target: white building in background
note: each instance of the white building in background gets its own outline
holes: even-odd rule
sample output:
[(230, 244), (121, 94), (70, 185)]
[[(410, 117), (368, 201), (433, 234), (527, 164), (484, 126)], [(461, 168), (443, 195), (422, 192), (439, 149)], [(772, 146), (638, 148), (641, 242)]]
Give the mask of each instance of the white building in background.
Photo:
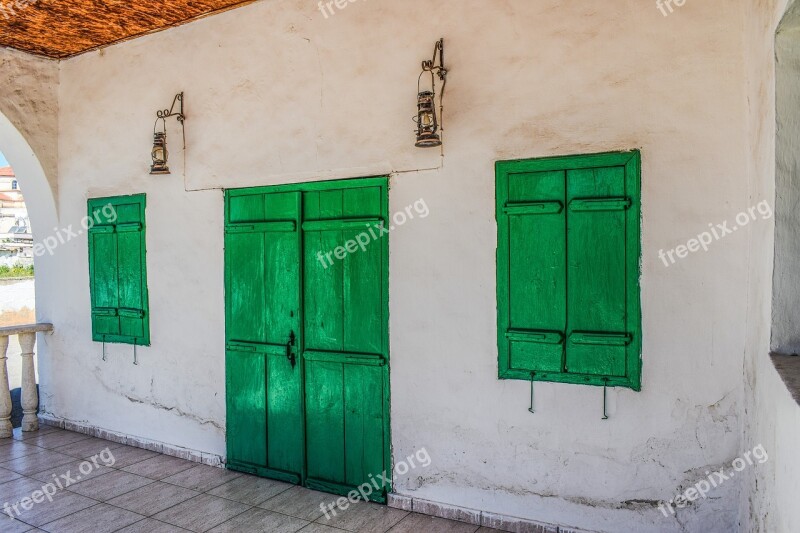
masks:
[(16, 176), (12, 167), (0, 167), (0, 265), (12, 266), (18, 264), (27, 266), (33, 264), (33, 241), (27, 207)]

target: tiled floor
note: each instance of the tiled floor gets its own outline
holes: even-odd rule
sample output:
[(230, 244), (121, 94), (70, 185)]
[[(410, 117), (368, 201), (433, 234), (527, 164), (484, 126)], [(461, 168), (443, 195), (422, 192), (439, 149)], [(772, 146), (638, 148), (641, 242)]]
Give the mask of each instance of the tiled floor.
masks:
[(245, 475), (42, 425), (40, 432), (23, 434), (17, 429), (13, 439), (0, 440), (0, 506), (8, 505), (0, 510), (0, 533), (45, 531), (53, 533), (169, 533), (186, 531), (220, 533), (335, 533), (344, 531), (364, 533), (487, 533), (495, 531), (468, 524), (410, 513), (370, 503), (360, 503), (327, 519), (319, 508), (321, 503), (333, 503), (336, 497), (283, 483)]

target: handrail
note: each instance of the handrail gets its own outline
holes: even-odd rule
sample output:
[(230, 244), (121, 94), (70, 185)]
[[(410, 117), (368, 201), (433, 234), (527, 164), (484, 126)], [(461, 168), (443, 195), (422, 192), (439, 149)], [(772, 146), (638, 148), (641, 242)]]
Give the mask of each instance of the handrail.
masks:
[(48, 323), (39, 323), (35, 324), (19, 325), (0, 327), (0, 336), (9, 336), (27, 333), (46, 332), (53, 332), (53, 325)]

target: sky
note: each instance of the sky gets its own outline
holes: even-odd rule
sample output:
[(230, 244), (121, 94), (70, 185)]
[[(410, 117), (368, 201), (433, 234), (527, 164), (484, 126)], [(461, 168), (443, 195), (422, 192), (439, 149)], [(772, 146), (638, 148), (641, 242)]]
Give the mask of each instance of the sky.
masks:
[(9, 166), (9, 165), (5, 157), (1, 151), (0, 154), (0, 167), (2, 167)]

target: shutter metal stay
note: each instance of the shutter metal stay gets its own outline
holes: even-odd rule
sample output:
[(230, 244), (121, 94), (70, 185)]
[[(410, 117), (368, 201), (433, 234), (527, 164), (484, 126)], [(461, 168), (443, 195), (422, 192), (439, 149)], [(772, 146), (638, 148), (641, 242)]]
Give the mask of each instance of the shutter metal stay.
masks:
[(530, 406), (528, 410), (530, 413), (535, 414), (534, 405), (534, 382), (536, 374), (537, 373), (533, 372), (531, 373), (530, 392)]
[(138, 339), (134, 337), (133, 349), (134, 361), (133, 365), (138, 366), (137, 346), (137, 343)]
[(609, 379), (605, 376), (603, 379), (604, 384), (603, 389), (603, 416), (602, 420), (608, 420), (609, 418), (607, 411), (607, 388)]
[(102, 359), (103, 361), (107, 361), (106, 354), (106, 348), (105, 343), (106, 345), (105, 335), (103, 335), (102, 348)]

